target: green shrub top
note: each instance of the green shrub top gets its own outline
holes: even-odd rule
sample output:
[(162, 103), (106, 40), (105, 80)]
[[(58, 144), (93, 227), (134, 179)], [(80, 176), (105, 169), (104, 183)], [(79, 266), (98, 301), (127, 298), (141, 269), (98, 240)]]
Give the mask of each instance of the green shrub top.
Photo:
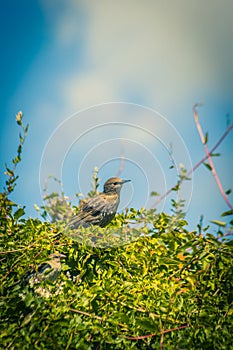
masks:
[[(16, 182), (15, 169), (7, 169), (8, 181), (0, 197), (1, 262), (0, 289), (1, 328), (0, 343), (2, 349), (164, 349), (233, 349), (232, 336), (233, 308), (233, 247), (232, 240), (224, 238), (220, 222), (218, 236), (212, 234), (199, 224), (197, 231), (189, 232), (181, 207), (173, 200), (173, 215), (144, 209), (136, 210), (132, 208), (121, 214), (117, 214), (114, 220), (105, 228), (91, 227), (74, 234), (67, 232), (62, 222), (56, 221), (59, 217), (54, 216), (54, 222), (23, 218), (24, 210), (9, 199)], [(37, 273), (41, 263), (45, 262), (53, 251), (67, 255), (62, 265), (62, 269), (55, 282), (44, 279), (33, 285), (23, 283), (26, 273), (32, 269)], [(69, 203), (63, 201), (65, 197), (54, 195), (50, 213), (59, 208), (60, 218), (70, 217)], [(15, 165), (20, 159), (21, 149), (19, 149)], [(43, 217), (50, 209), (44, 206)], [(21, 136), (21, 147), (25, 139)]]

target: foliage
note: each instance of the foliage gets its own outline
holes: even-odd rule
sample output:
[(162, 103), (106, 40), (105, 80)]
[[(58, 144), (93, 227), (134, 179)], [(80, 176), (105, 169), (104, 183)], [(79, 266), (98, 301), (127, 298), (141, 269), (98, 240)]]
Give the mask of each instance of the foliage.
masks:
[(51, 179), (56, 182), (57, 182), (61, 190), (60, 193), (56, 192), (49, 193), (48, 190), (47, 182), (46, 182), (44, 190), (45, 195), (44, 193), (43, 199), (45, 204), (43, 206), (39, 207), (36, 205), (34, 205), (35, 209), (40, 213), (42, 208), (43, 212), (41, 214), (42, 218), (46, 220), (50, 218), (52, 222), (57, 222), (55, 221), (67, 219), (71, 217), (73, 213), (69, 199), (65, 194), (62, 188), (62, 184), (61, 181), (53, 176), (49, 176), (47, 180)]
[[(166, 349), (232, 349), (233, 295), (233, 245), (231, 240), (224, 238), (224, 230), (233, 229), (219, 225), (218, 237), (212, 234), (199, 223), (196, 231), (190, 232), (185, 228), (187, 223), (182, 212), (182, 203), (172, 202), (173, 214), (158, 213), (154, 210), (129, 208), (125, 213), (118, 214), (110, 225), (106, 228), (87, 229), (82, 236), (73, 237), (60, 222), (43, 222), (38, 219), (23, 219), (24, 210), (10, 201), (7, 187), (1, 194), (1, 214), (0, 218), (1, 238), (1, 263), (0, 290), (1, 328), (0, 343), (2, 348), (7, 349)], [(46, 293), (40, 293), (19, 282), (30, 268), (36, 269), (53, 251), (58, 251), (66, 255), (66, 259), (56, 283), (42, 281), (41, 286)], [(7, 174), (15, 185), (15, 169)], [(47, 210), (44, 206), (42, 215)], [(225, 215), (233, 214), (226, 211)]]

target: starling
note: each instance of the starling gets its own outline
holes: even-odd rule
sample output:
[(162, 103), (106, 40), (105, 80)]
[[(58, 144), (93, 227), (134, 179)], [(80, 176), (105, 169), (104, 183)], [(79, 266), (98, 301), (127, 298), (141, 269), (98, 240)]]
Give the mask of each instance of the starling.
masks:
[(49, 258), (47, 262), (40, 264), (37, 270), (35, 270), (29, 271), (23, 278), (22, 283), (24, 287), (27, 283), (31, 287), (32, 287), (37, 283), (41, 282), (45, 280), (55, 281), (58, 276), (60, 272), (62, 267), (61, 264), (61, 260), (65, 258), (66, 256), (60, 253), (54, 253), (50, 255), (49, 254)]
[(119, 204), (120, 198), (120, 192), (123, 184), (132, 180), (124, 180), (116, 177), (112, 177), (104, 183), (104, 188), (103, 192), (96, 195), (92, 197), (84, 199), (80, 204), (78, 213), (71, 219), (67, 226), (72, 229), (75, 229), (81, 226), (85, 228), (91, 225), (97, 225), (101, 227), (105, 227), (114, 217), (116, 213)]

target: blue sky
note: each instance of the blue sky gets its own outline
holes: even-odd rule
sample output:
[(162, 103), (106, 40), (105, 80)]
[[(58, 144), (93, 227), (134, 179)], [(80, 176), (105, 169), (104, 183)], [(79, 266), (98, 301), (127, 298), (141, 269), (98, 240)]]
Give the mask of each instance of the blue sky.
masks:
[[(0, 96), (1, 114), (1, 183), (4, 184), (3, 163), (10, 162), (16, 151), (18, 130), (15, 121), (15, 114), (22, 109), (25, 121), (31, 125), (23, 154), (23, 161), (18, 170), (20, 177), (13, 199), (26, 207), (27, 216), (37, 216), (32, 204), (41, 204), (41, 189), (43, 185), (43, 178), (52, 173), (62, 179), (65, 191), (70, 197), (77, 192), (88, 193), (93, 167), (99, 166), (102, 182), (117, 173), (123, 144), (126, 159), (122, 177), (131, 178), (133, 182), (122, 191), (121, 211), (126, 206), (150, 206), (152, 202), (147, 196), (152, 190), (162, 193), (176, 182), (176, 172), (170, 169), (169, 148), (172, 143), (174, 161), (178, 167), (181, 162), (188, 168), (205, 156), (193, 118), (192, 107), (195, 102), (204, 101), (204, 105), (199, 111), (200, 120), (204, 130), (209, 132), (209, 147), (213, 146), (226, 129), (226, 114), (232, 115), (233, 75), (232, 71), (233, 53), (232, 38), (233, 30), (232, 17), (233, 5), (231, 1), (199, 1), (191, 2), (176, 0), (172, 2), (154, 1), (88, 1), (24, 1), (4, 2), (1, 8), (1, 92)], [(187, 199), (187, 217), (193, 229), (203, 213), (205, 225), (212, 219), (219, 219), (220, 213), (228, 209), (221, 196), (210, 172), (202, 166), (197, 171), (189, 184), (184, 187), (182, 195)], [(232, 154), (233, 138), (230, 134), (218, 150), (222, 156), (213, 160), (225, 190), (232, 187)], [(169, 199), (159, 205), (158, 210), (170, 211)]]

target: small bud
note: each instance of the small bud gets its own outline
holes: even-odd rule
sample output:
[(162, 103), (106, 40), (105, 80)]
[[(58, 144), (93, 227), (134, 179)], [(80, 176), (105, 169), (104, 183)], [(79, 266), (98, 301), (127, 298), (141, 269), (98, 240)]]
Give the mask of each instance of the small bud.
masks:
[(36, 211), (40, 211), (40, 207), (36, 204), (34, 204), (34, 207)]
[(19, 111), (17, 115), (16, 116), (16, 121), (18, 125), (22, 125), (22, 115), (23, 117), (22, 111)]

